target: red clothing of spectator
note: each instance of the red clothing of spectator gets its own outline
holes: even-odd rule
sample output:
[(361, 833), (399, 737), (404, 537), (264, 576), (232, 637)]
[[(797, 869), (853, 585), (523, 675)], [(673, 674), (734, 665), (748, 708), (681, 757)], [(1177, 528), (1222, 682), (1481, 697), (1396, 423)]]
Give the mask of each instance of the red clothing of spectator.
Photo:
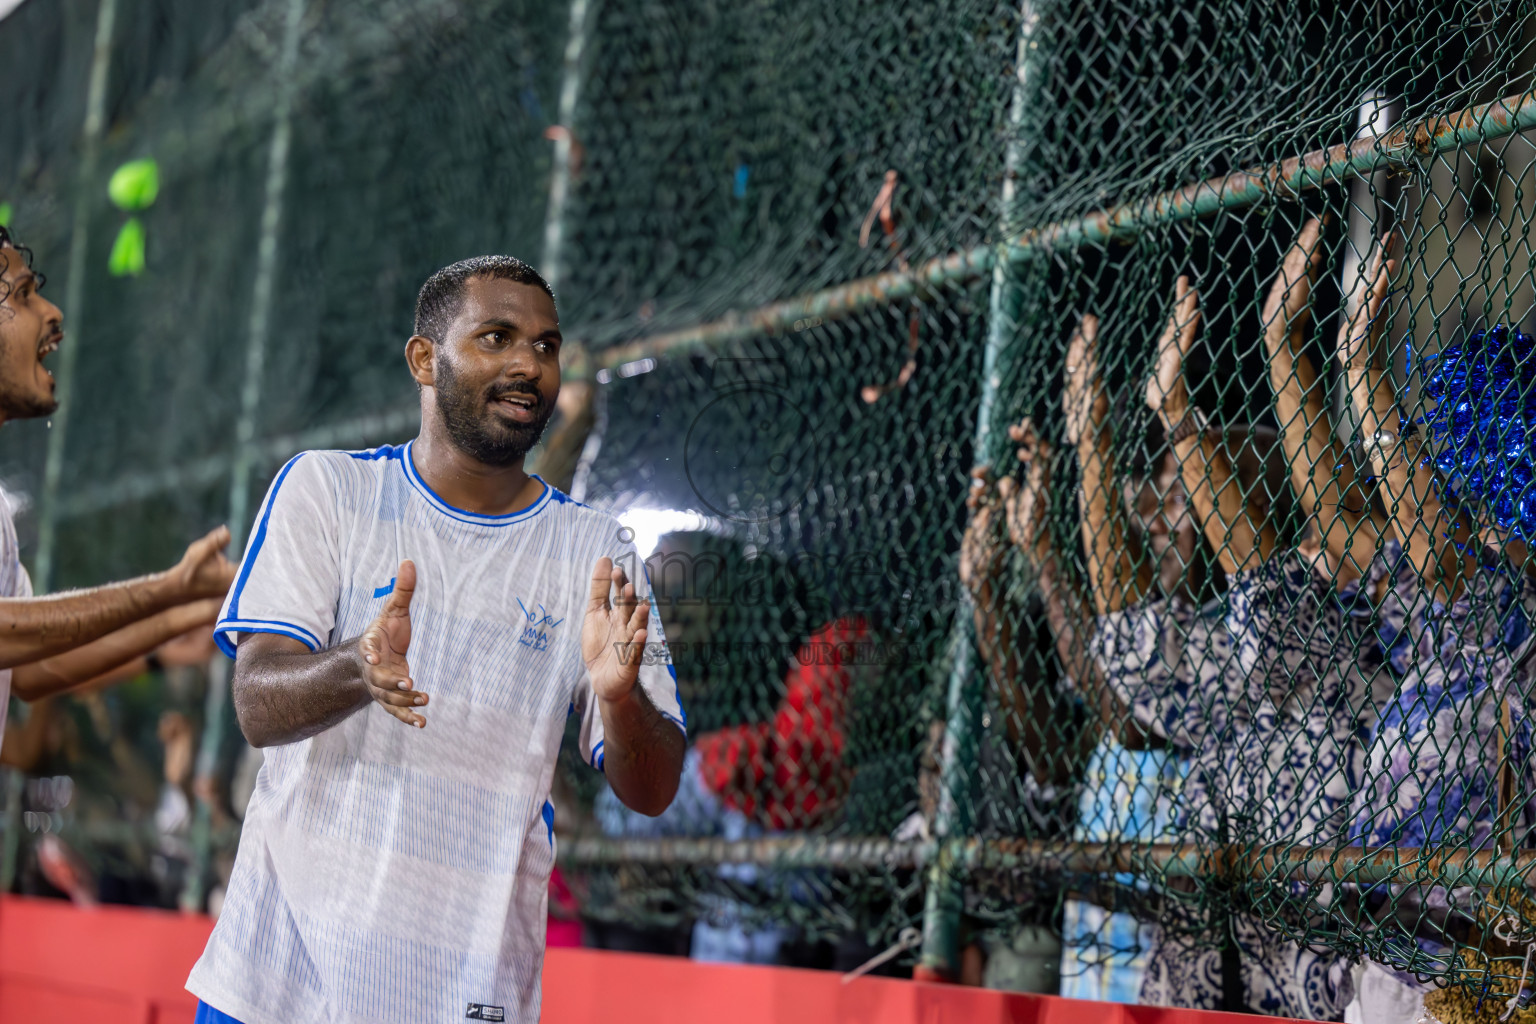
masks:
[(557, 866), (552, 870), (549, 882), (549, 896), (546, 943), (546, 948), (577, 947), (582, 946), (582, 928), (577, 916), (577, 902)]
[(863, 618), (838, 619), (817, 630), (796, 653), (796, 664), (786, 676), (786, 692), (771, 722), (725, 728), (699, 737), (704, 781), (726, 804), (778, 831), (812, 828), (836, 811), (847, 792), (851, 774), (843, 765), (847, 698), (856, 666), (869, 661), (870, 632)]

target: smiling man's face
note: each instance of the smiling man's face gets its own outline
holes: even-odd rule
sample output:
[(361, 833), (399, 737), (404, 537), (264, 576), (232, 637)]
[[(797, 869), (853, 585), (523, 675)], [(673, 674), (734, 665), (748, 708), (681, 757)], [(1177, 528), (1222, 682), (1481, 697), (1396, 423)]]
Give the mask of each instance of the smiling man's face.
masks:
[(0, 283), (3, 300), (0, 304), (0, 416), (7, 420), (47, 416), (57, 408), (54, 378), (43, 362), (44, 358), (57, 348), (62, 339), (62, 312), (39, 293), (39, 279), (30, 268), (23, 253), (8, 244), (0, 248), (0, 262), (3, 266)]
[(561, 339), (554, 300), (539, 286), (499, 278), (475, 277), (466, 281), (462, 306), (444, 340), (436, 346), (432, 379), (436, 403), (452, 442), (461, 450), (485, 465), (504, 466), (518, 464), (539, 439), (554, 411), (560, 388), (559, 354)]

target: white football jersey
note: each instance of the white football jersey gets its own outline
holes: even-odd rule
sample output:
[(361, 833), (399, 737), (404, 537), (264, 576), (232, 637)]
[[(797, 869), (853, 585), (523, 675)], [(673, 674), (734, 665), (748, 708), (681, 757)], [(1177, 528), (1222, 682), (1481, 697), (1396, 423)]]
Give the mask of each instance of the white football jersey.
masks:
[[(308, 451), (291, 460), (272, 482), (215, 632), (228, 655), (242, 634), (270, 631), (319, 650), (353, 640), (373, 621), (391, 590), (399, 562), (409, 557), (417, 568), (408, 659), (417, 688), (430, 696), (424, 730), (407, 726), (373, 703), (314, 738), (268, 749), (251, 800), (222, 915), (186, 987), (211, 1006), (246, 1023), (537, 1021), (550, 873), (554, 862), (553, 808), (547, 799), (567, 716), (582, 715), (581, 754), (595, 769), (603, 766), (603, 728), (579, 645), (594, 563), (604, 555), (614, 559), (649, 600), (644, 566), (616, 520), (547, 486), (532, 506), (504, 516), (480, 515), (449, 506), (416, 474), (409, 445), (360, 452)], [(684, 727), (675, 674), (662, 658), (641, 668), (640, 683), (659, 711)], [(648, 640), (665, 642), (653, 602)]]

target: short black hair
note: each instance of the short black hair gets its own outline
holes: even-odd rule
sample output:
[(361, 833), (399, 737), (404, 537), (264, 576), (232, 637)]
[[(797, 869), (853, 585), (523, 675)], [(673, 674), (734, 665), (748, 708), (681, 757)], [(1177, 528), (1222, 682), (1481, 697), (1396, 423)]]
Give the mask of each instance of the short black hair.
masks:
[[(33, 259), (33, 253), (29, 248), (14, 239), (7, 227), (0, 225), (0, 250), (10, 248), (20, 256), (28, 267), (32, 267)], [(0, 251), (0, 275), (9, 269), (8, 257)], [(9, 293), (9, 285), (0, 281), (0, 302), (4, 302)], [(34, 269), (34, 275), (36, 279), (36, 288), (41, 288), (46, 280), (44, 275)]]
[(480, 277), (507, 280), (539, 287), (554, 301), (555, 296), (548, 282), (528, 264), (512, 256), (500, 255), (485, 255), (460, 261), (440, 269), (430, 276), (420, 290), (416, 304), (413, 333), (441, 344), (447, 330), (462, 308), (465, 286), (470, 279)]

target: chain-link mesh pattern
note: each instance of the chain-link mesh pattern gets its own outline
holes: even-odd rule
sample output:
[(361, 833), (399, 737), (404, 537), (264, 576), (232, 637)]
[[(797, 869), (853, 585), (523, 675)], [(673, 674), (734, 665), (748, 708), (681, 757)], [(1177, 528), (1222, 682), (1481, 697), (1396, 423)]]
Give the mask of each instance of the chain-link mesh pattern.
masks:
[[(691, 729), (683, 795), (662, 820), (629, 816), (574, 758), (558, 789), (565, 861), (589, 917), (686, 932), (690, 921), (792, 937), (851, 936), (880, 947), (925, 918), (924, 964), (953, 971), (965, 942), (1005, 953), (1042, 929), (1063, 936), (1068, 979), (1140, 949), (1147, 999), (1337, 1018), (1362, 956), (1451, 988), (1437, 1005), (1443, 1020), (1500, 1009), (1520, 985), (1536, 925), (1527, 897), (1535, 783), (1528, 693), (1536, 592), (1525, 557), (1536, 516), (1525, 437), (1535, 420), (1533, 329), (1533, 13), (1529, 3), (987, 2), (512, 4), (462, 0), (231, 3), (101, 0), (101, 6), (26, 4), (0, 26), (11, 118), (0, 126), (0, 200), (72, 305), (69, 402), (52, 424), (14, 424), (3, 445), (7, 480), (39, 502), (22, 529), (52, 587), (151, 569), (221, 516), (242, 530), (266, 476), (295, 449), (396, 441), (414, 429), (414, 393), (398, 361), (414, 289), (435, 266), (483, 250), (540, 258), (557, 283), (567, 336), (585, 343), (592, 407), (576, 415), (573, 489), (661, 542), (650, 564)], [(105, 195), (111, 169), (142, 156), (160, 165), (141, 275), (113, 276), (107, 258), (126, 216)], [(229, 731), (215, 685), (207, 706), (214, 737)]]

